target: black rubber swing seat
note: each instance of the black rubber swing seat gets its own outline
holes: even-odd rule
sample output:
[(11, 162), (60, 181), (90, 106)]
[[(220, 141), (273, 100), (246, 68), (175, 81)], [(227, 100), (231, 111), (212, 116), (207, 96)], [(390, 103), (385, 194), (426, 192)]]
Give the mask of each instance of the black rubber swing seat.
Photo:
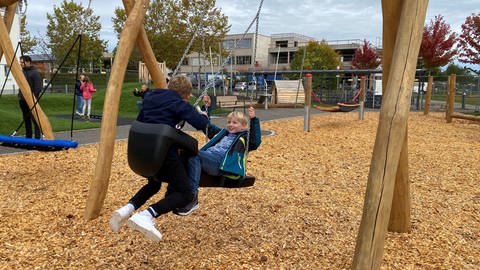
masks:
[[(180, 130), (164, 124), (156, 124), (134, 121), (131, 126), (129, 133), (127, 152), (129, 166), (135, 173), (144, 177), (154, 177), (162, 166), (169, 148), (174, 145), (185, 150), (186, 155), (195, 155), (198, 151), (198, 141), (194, 138)], [(200, 184), (201, 187), (223, 187), (236, 188), (253, 186), (256, 178), (252, 176), (248, 176), (238, 179), (231, 179), (221, 176), (213, 176), (202, 173)]]

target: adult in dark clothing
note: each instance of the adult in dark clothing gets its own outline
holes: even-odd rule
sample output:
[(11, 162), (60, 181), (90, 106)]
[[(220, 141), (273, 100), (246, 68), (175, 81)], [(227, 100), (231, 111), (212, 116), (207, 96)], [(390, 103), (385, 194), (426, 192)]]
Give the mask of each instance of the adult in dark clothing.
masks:
[(85, 74), (80, 74), (79, 78), (76, 82), (75, 87), (75, 94), (77, 99), (77, 103), (76, 114), (80, 116), (82, 116), (83, 104), (84, 100), (83, 99), (83, 95), (82, 91), (81, 86), (82, 81), (84, 80)]
[[(42, 76), (32, 64), (31, 56), (20, 56), (20, 64), (23, 70), (24, 74), (32, 92), (32, 94), (37, 100), (42, 90)], [(32, 122), (33, 122), (35, 133), (35, 138), (40, 140), (41, 136), (41, 131), (38, 125), (34, 119), (32, 114), (36, 113), (35, 108), (31, 109), (27, 103), (24, 97), (20, 91), (18, 95), (19, 99), (19, 105), (22, 111), (23, 119), (25, 127), (25, 138), (32, 138)]]
[[(143, 233), (146, 237), (154, 241), (159, 241), (163, 238), (161, 234), (155, 227), (155, 223), (154, 219), (185, 205), (194, 199), (194, 195), (191, 184), (188, 180), (185, 166), (179, 154), (179, 150), (178, 146), (172, 146), (168, 151), (167, 156), (158, 173), (155, 177), (147, 178), (148, 183), (139, 190), (130, 200), (126, 205), (118, 209), (114, 212), (110, 221), (110, 226), (113, 231), (117, 232), (123, 224), (128, 223), (128, 226)], [(144, 96), (144, 100), (143, 107), (138, 116), (137, 120), (142, 122), (164, 124), (174, 127), (180, 122), (184, 120), (198, 130), (205, 130), (208, 124), (208, 118), (206, 113), (199, 113), (187, 102), (191, 94), (192, 86), (188, 78), (184, 76), (179, 76), (172, 78), (168, 85), (169, 89), (161, 89), (150, 91)], [(137, 213), (130, 217), (130, 215), (161, 189), (161, 182), (156, 179), (165, 180), (168, 184), (168, 192), (163, 199), (149, 206), (148, 209)]]

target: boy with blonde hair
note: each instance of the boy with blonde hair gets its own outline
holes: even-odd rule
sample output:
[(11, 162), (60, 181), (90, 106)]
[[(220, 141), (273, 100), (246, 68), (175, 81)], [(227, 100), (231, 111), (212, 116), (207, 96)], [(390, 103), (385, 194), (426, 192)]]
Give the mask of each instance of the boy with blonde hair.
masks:
[[(248, 109), (248, 117), (244, 113), (237, 111), (231, 112), (227, 117), (227, 121), (226, 128), (222, 129), (212, 124), (209, 126), (207, 135), (211, 140), (201, 148), (196, 156), (189, 158), (187, 168), (189, 180), (195, 193), (194, 199), (184, 207), (176, 210), (175, 213), (181, 215), (188, 215), (198, 208), (198, 189), (202, 170), (209, 175), (218, 176), (222, 176), (232, 179), (237, 179), (245, 177), (246, 169), (246, 161), (247, 151), (256, 150), (261, 143), (261, 133), (259, 120), (256, 116), (254, 107)], [(250, 130), (249, 127), (249, 116), (250, 120)]]

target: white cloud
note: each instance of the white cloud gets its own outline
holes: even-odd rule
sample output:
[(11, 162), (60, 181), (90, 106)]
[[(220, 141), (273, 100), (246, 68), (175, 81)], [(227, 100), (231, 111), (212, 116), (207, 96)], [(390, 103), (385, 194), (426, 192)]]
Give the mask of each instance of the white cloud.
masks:
[[(292, 32), (320, 39), (333, 40), (356, 39), (366, 39), (376, 45), (381, 38), (382, 26), (381, 0), (365, 0), (361, 1), (341, 0), (312, 0), (308, 1), (288, 0), (264, 0), (260, 19), (259, 32), (266, 35)], [(450, 25), (453, 31), (459, 32), (466, 17), (473, 13), (480, 13), (480, 0), (438, 1), (429, 1), (426, 24), (435, 16), (441, 14)], [(230, 33), (243, 33), (255, 15), (260, 1), (256, 0), (217, 0), (217, 6), (221, 8), (222, 12), (229, 17), (229, 23), (232, 27)], [(39, 33), (45, 33), (47, 21), (46, 14), (53, 12), (53, 4), (60, 5), (62, 0), (37, 0), (28, 2), (27, 14), (28, 26), (32, 34)], [(116, 36), (112, 27), (111, 19), (115, 7), (123, 6), (121, 0), (108, 1), (100, 0), (91, 0), (91, 6), (95, 14), (101, 17), (102, 27), (101, 35), (103, 39), (109, 40), (109, 48), (113, 49), (116, 42)], [(74, 0), (87, 8), (89, 0)], [(254, 25), (250, 32), (255, 30)]]

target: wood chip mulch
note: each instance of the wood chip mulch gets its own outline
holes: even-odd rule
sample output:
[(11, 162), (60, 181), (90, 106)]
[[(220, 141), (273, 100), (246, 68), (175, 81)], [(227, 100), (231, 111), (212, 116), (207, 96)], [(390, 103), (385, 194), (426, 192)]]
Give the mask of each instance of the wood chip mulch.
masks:
[[(93, 221), (84, 221), (83, 213), (96, 161), (97, 145), (84, 146), (63, 152), (34, 152), (0, 156), (0, 269), (348, 269), (352, 261), (378, 120), (378, 113), (367, 113), (364, 121), (357, 121), (357, 112), (312, 116), (311, 132), (303, 133), (303, 117), (262, 123), (262, 128), (274, 131), (276, 135), (265, 137), (259, 150), (251, 153), (248, 160), (248, 172), (258, 178), (254, 187), (239, 189), (205, 188), (200, 189), (200, 209), (190, 216), (184, 217), (168, 214), (157, 219), (157, 226), (164, 236), (163, 242), (154, 243), (126, 227), (114, 234), (107, 225), (112, 211), (124, 204), (146, 182), (129, 169), (126, 157), (126, 141), (117, 141), (109, 188), (101, 216)], [(386, 239), (382, 269), (478, 269), (480, 261), (480, 127), (478, 123), (455, 119), (451, 124), (446, 124), (443, 114), (436, 113), (426, 116), (420, 113), (411, 113), (409, 120), (409, 164), (412, 206), (412, 229), (410, 233), (389, 233)], [(203, 135), (195, 133), (200, 145), (204, 142)], [(165, 189), (163, 188), (154, 199), (162, 198)]]

